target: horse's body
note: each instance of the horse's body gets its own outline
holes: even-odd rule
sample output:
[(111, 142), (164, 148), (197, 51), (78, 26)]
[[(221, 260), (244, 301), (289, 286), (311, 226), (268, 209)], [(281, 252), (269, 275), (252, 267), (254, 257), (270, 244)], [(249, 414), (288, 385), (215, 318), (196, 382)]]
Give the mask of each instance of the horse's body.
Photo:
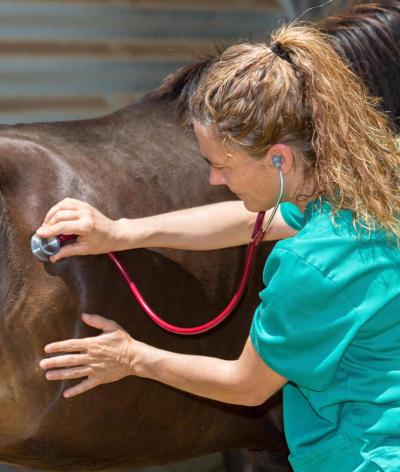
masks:
[[(279, 399), (274, 399), (257, 408), (230, 406), (198, 398), (147, 380), (132, 378), (99, 387), (79, 397), (67, 400), (61, 397), (67, 383), (46, 381), (37, 363), (43, 356), (42, 346), (51, 341), (95, 334), (78, 319), (82, 311), (98, 313), (116, 320), (137, 339), (170, 350), (233, 359), (239, 355), (246, 339), (261, 282), (261, 269), (270, 246), (265, 246), (257, 259), (246, 295), (232, 318), (212, 333), (199, 337), (183, 338), (163, 332), (145, 317), (131, 296), (123, 281), (105, 256), (75, 258), (44, 265), (30, 255), (29, 239), (51, 206), (68, 195), (87, 201), (111, 217), (138, 217), (233, 198), (226, 190), (210, 187), (207, 182), (207, 165), (199, 158), (193, 134), (180, 127), (175, 105), (184, 103), (203, 68), (195, 68), (180, 75), (169, 88), (149, 95), (140, 102), (103, 118), (78, 122), (0, 127), (0, 247), (2, 255), (0, 270), (0, 383), (0, 461), (46, 469), (97, 469), (112, 466), (139, 466), (174, 461), (231, 447), (267, 449), (270, 468), (264, 464), (264, 470), (288, 470)], [(239, 277), (244, 254), (243, 248), (204, 253), (163, 250), (139, 250), (122, 253), (121, 258), (155, 309), (173, 323), (184, 325), (200, 324), (222, 308), (233, 292)]]
[[(245, 298), (233, 318), (215, 332), (202, 337), (184, 338), (165, 333), (145, 318), (114, 268), (104, 256), (77, 258), (54, 264), (44, 265), (32, 257), (29, 250), (29, 238), (41, 222), (48, 208), (67, 195), (88, 201), (111, 217), (136, 217), (233, 197), (221, 189), (209, 189), (207, 181), (207, 165), (199, 158), (191, 132), (184, 133), (176, 122), (172, 103), (153, 94), (135, 105), (104, 118), (81, 122), (5, 127), (0, 130), (1, 246), (3, 258), (1, 269), (1, 337), (0, 460), (42, 468), (97, 468), (113, 465), (135, 466), (173, 461), (230, 447), (268, 447), (284, 456), (286, 449), (282, 436), (269, 417), (269, 405), (256, 409), (224, 405), (187, 395), (153, 382), (135, 378), (100, 387), (76, 399), (66, 400), (60, 396), (66, 385), (46, 381), (38, 366), (44, 344), (57, 339), (93, 334), (78, 321), (81, 311), (100, 313), (116, 320), (138, 339), (169, 350), (233, 358), (239, 355), (246, 337), (260, 286), (261, 258)], [(226, 304), (237, 282), (243, 257), (243, 248), (207, 253), (147, 250), (140, 250), (122, 254), (122, 259), (157, 310), (175, 323), (191, 325), (204, 321)]]

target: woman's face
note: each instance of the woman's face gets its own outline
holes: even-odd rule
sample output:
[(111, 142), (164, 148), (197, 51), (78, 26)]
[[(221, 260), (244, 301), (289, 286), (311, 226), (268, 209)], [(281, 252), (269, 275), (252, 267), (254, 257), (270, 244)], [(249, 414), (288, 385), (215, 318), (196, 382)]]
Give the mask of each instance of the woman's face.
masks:
[(268, 210), (275, 205), (280, 190), (279, 172), (273, 165), (268, 153), (261, 160), (256, 160), (240, 152), (228, 152), (221, 142), (214, 137), (211, 130), (195, 122), (194, 129), (199, 145), (201, 154), (209, 162), (210, 166), (209, 183), (212, 185), (225, 185), (242, 200), (246, 208), (250, 211), (256, 212)]

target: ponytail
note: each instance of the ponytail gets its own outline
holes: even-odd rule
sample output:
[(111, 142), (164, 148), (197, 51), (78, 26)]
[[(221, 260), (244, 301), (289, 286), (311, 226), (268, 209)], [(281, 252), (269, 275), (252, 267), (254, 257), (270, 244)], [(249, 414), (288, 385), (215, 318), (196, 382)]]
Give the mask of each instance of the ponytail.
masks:
[(305, 178), (313, 177), (316, 183), (316, 194), (328, 197), (334, 214), (341, 209), (353, 210), (353, 222), (370, 231), (383, 229), (400, 239), (400, 228), (398, 220), (400, 213), (400, 154), (386, 115), (377, 109), (380, 100), (369, 96), (365, 86), (336, 53), (326, 36), (315, 28), (306, 25), (290, 24), (273, 33), (271, 47), (264, 44), (240, 44), (227, 49), (202, 79), (196, 92), (191, 98), (189, 110), (191, 118), (212, 127), (216, 135), (222, 138), (225, 144), (248, 154), (256, 159), (262, 157), (273, 144), (284, 142), (300, 152)]

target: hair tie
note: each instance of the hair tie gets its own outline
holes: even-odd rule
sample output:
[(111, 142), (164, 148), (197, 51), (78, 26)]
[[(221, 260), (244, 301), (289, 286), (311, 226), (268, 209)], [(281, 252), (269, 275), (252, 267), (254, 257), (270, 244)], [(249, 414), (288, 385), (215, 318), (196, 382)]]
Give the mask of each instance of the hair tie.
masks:
[(276, 42), (274, 42), (271, 46), (271, 51), (277, 55), (279, 57), (284, 60), (285, 60), (291, 64), (293, 64), (291, 59), (287, 51), (284, 49), (283, 48), (280, 43)]

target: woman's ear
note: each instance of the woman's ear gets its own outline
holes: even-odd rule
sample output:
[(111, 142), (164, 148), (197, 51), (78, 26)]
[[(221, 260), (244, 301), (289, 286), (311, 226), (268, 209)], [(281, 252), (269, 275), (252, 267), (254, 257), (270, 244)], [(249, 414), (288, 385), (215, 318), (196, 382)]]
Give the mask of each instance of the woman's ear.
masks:
[(279, 143), (274, 145), (268, 150), (267, 154), (263, 160), (269, 165), (271, 165), (280, 170), (286, 175), (294, 166), (294, 160), (293, 153), (289, 145)]

